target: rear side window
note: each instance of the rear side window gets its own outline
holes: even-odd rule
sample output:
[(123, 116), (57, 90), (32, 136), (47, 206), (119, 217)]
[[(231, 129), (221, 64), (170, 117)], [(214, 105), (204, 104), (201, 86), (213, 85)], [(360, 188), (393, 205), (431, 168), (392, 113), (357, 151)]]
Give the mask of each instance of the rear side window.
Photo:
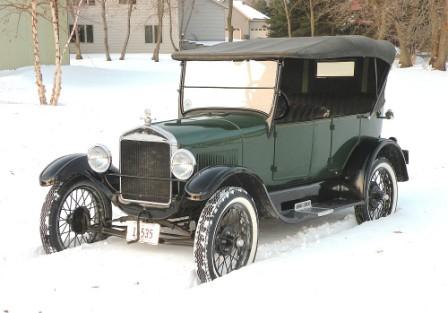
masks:
[(355, 77), (355, 61), (343, 61), (341, 62), (317, 62), (316, 77), (319, 78), (327, 78), (334, 77), (332, 78), (341, 77)]

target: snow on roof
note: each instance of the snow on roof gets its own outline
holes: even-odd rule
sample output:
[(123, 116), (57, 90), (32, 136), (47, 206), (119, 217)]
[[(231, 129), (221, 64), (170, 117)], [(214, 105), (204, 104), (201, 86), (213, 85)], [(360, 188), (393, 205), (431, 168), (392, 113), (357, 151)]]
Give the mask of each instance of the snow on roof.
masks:
[(236, 9), (242, 14), (246, 17), (251, 20), (265, 20), (269, 19), (269, 17), (250, 6), (243, 1), (235, 0), (237, 1), (233, 1), (233, 5), (235, 9)]

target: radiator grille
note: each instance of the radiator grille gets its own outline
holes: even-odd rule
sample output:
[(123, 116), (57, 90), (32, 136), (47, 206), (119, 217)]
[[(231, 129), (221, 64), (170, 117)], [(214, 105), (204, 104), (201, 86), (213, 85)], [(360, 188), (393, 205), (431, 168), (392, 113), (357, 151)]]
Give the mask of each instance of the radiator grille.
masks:
[(169, 203), (171, 198), (170, 165), (170, 147), (168, 143), (125, 140), (121, 140), (121, 192), (124, 199), (129, 200), (162, 203)]

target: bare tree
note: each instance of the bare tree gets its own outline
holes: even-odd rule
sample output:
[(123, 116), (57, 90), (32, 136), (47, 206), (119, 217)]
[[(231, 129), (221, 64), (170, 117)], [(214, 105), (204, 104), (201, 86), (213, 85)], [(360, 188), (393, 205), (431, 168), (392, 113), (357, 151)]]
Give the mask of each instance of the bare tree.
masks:
[(169, 27), (170, 39), (172, 46), (175, 51), (179, 51), (178, 47), (176, 47), (176, 45), (174, 41), (173, 34), (173, 24), (172, 13), (171, 0), (166, 0), (167, 2), (168, 11), (169, 15)]
[(155, 62), (159, 62), (160, 44), (161, 46), (162, 36), (163, 17), (164, 15), (164, 0), (157, 0), (157, 12), (158, 24), (156, 36), (157, 36), (156, 41), (156, 45), (154, 49), (152, 58)]
[(38, 23), (37, 4), (37, 0), (32, 0), (31, 3), (32, 37), (33, 49), (34, 65), (34, 69), (37, 88), (39, 97), (39, 101), (41, 105), (47, 105), (45, 86), (43, 82), (41, 67), (40, 60), (40, 51), (38, 33)]
[(227, 21), (228, 39), (229, 42), (233, 42), (233, 36), (234, 28), (232, 24), (233, 5), (233, 0), (228, 0), (228, 10)]
[[(82, 59), (82, 56), (80, 42), (79, 30), (78, 27), (74, 27), (73, 25), (74, 30), (75, 46), (75, 58), (79, 60), (80, 59)], [(74, 20), (76, 19), (75, 9), (73, 5), (73, 0), (67, 0), (67, 4), (69, 13), (73, 21)]]
[(289, 37), (291, 38), (292, 37), (292, 33), (291, 16), (291, 10), (293, 10), (289, 8), (288, 2), (287, 0), (283, 0), (283, 7), (285, 14), (287, 24), (288, 36)]
[(442, 14), (441, 25), (439, 34), (438, 47), (438, 51), (437, 56), (433, 64), (433, 68), (439, 70), (446, 71), (446, 65), (448, 54), (448, 0), (445, 0), (445, 2)]
[(58, 4), (58, 0), (50, 0), (50, 8), (52, 19), (52, 25), (54, 42), (55, 60), (55, 69), (53, 83), (52, 95), (50, 101), (50, 105), (57, 105), (60, 94), (61, 89), (62, 71), (62, 59), (60, 42), (59, 33), (59, 19)]
[(101, 15), (103, 23), (104, 37), (104, 42), (106, 58), (106, 61), (111, 61), (109, 46), (108, 39), (108, 30), (106, 14), (106, 1), (108, 0), (99, 0), (101, 7)]
[[(194, 8), (195, 8), (196, 0), (187, 1), (189, 2), (187, 3), (191, 3), (191, 7), (188, 8), (189, 10), (187, 15), (186, 9), (187, 11), (186, 4), (187, 0), (179, 0), (178, 2), (180, 6), (180, 10), (181, 14), (180, 19), (180, 26), (181, 24), (180, 31), (180, 38), (181, 42), (179, 44), (179, 49), (182, 49), (183, 41), (185, 37), (185, 33), (187, 32), (192, 16)], [(187, 17), (186, 19), (184, 18)]]
[(125, 39), (124, 43), (119, 60), (124, 60), (130, 36), (131, 30), (131, 18), (134, 4), (134, 0), (128, 0), (128, 4), (127, 21), (127, 26)]

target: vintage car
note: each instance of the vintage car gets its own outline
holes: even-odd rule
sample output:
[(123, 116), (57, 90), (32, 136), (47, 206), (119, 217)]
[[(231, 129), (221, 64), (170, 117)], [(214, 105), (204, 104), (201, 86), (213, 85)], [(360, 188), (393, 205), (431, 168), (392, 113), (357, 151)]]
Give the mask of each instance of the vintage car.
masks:
[[(353, 207), (358, 223), (388, 216), (396, 211), (398, 192), (397, 182), (408, 181), (408, 152), (400, 148), (396, 138), (381, 138), (382, 120), (393, 118), (392, 111), (384, 112), (386, 80), (395, 56), (394, 46), (389, 43), (358, 36), (337, 36), (333, 37), (259, 39), (218, 45), (174, 53), (172, 57), (181, 63), (178, 118), (152, 124), (150, 114), (146, 112), (144, 125), (123, 134), (120, 139), (120, 155), (115, 167), (108, 149), (100, 144), (90, 148), (87, 153), (63, 156), (49, 164), (40, 175), (40, 185), (51, 187), (42, 208), (40, 232), (44, 250), (50, 253), (100, 240), (112, 235), (126, 238), (128, 242), (144, 242), (155, 245), (163, 243), (193, 245), (197, 275), (202, 282), (209, 281), (254, 262), (257, 249), (260, 218), (274, 218), (286, 223), (299, 223), (305, 219), (326, 216), (339, 210)], [(112, 204), (126, 214), (114, 219), (112, 215)]]

